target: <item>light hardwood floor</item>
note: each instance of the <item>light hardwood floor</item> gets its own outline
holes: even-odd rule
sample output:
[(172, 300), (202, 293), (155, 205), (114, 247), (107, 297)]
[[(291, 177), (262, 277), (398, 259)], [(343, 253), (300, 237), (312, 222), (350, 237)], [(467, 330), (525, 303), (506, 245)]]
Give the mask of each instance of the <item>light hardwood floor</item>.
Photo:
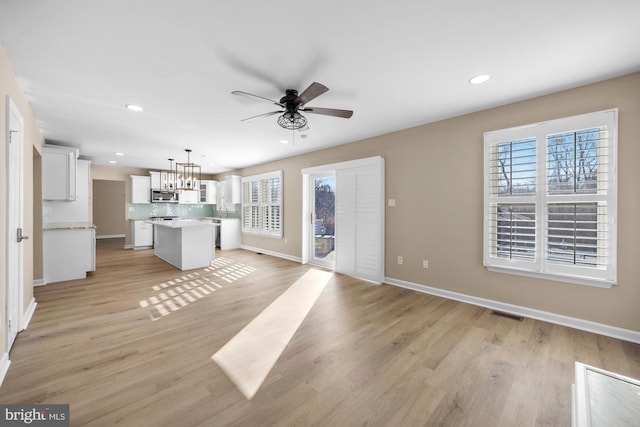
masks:
[(152, 250), (122, 250), (122, 239), (99, 241), (97, 270), (86, 279), (53, 284), (35, 289), (38, 306), (27, 331), (20, 333), (11, 353), (12, 364), (0, 390), (0, 403), (70, 403), (72, 426), (222, 426), (313, 425), (340, 426), (570, 426), (570, 389), (576, 360), (640, 379), (640, 345), (529, 319), (521, 322), (492, 315), (488, 310), (387, 285), (378, 286), (341, 275), (334, 275), (252, 400), (247, 400), (210, 357), (308, 270), (307, 266), (241, 250), (219, 252), (213, 268), (181, 272), (153, 256)]

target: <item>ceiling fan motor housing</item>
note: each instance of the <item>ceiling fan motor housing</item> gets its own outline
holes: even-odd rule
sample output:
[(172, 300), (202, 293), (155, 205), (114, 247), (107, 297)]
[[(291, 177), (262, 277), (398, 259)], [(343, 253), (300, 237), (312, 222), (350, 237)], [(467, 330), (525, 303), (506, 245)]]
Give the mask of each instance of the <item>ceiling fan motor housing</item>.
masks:
[(284, 96), (280, 99), (280, 103), (284, 105), (287, 111), (292, 111), (290, 112), (296, 111), (300, 104), (296, 102), (298, 95), (298, 91), (293, 89), (287, 89)]

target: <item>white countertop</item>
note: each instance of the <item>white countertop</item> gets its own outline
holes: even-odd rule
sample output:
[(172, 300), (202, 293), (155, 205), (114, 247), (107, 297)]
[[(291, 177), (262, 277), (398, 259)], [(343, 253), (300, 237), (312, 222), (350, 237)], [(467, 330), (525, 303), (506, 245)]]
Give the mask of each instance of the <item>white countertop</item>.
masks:
[(214, 225), (210, 222), (208, 222), (192, 219), (184, 220), (169, 220), (171, 221), (163, 220), (146, 220), (145, 222), (151, 223), (151, 224), (169, 228), (183, 228), (187, 227), (210, 226)]
[(86, 222), (57, 222), (53, 223), (43, 224), (43, 230), (69, 229), (82, 229), (97, 228), (94, 224)]

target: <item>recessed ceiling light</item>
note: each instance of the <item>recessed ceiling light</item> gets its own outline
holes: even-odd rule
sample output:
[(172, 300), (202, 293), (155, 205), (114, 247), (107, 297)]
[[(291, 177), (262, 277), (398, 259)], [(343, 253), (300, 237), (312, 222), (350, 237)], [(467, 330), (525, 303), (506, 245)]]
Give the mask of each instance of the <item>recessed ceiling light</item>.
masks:
[(109, 163), (111, 164), (115, 164), (118, 163), (114, 160), (110, 160)]
[(118, 156), (124, 156), (124, 153), (118, 152), (116, 152), (115, 155)]
[(288, 142), (288, 140), (280, 140), (280, 143), (285, 144), (289, 143)]
[(126, 104), (125, 107), (130, 110), (138, 112), (143, 111), (143, 108), (140, 106), (133, 104)]
[(489, 80), (491, 76), (487, 74), (483, 74), (485, 75), (479, 75), (472, 78), (469, 81), (470, 84), (480, 84), (485, 82)]

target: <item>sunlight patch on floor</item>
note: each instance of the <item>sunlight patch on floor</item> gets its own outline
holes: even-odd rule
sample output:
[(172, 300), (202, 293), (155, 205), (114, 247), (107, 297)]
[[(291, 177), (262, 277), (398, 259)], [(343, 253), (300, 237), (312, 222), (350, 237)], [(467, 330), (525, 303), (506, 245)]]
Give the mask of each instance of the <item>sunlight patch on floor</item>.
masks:
[(154, 321), (166, 316), (199, 300), (212, 295), (215, 291), (224, 288), (214, 280), (222, 280), (230, 284), (254, 272), (256, 268), (239, 263), (223, 257), (219, 257), (214, 260), (209, 267), (186, 274), (151, 287), (153, 294), (149, 297), (138, 302), (140, 307), (148, 310), (150, 318)]
[(211, 357), (244, 395), (247, 399), (251, 399), (258, 390), (291, 339), (311, 309), (331, 277), (333, 273), (319, 270), (309, 270), (218, 351)]

